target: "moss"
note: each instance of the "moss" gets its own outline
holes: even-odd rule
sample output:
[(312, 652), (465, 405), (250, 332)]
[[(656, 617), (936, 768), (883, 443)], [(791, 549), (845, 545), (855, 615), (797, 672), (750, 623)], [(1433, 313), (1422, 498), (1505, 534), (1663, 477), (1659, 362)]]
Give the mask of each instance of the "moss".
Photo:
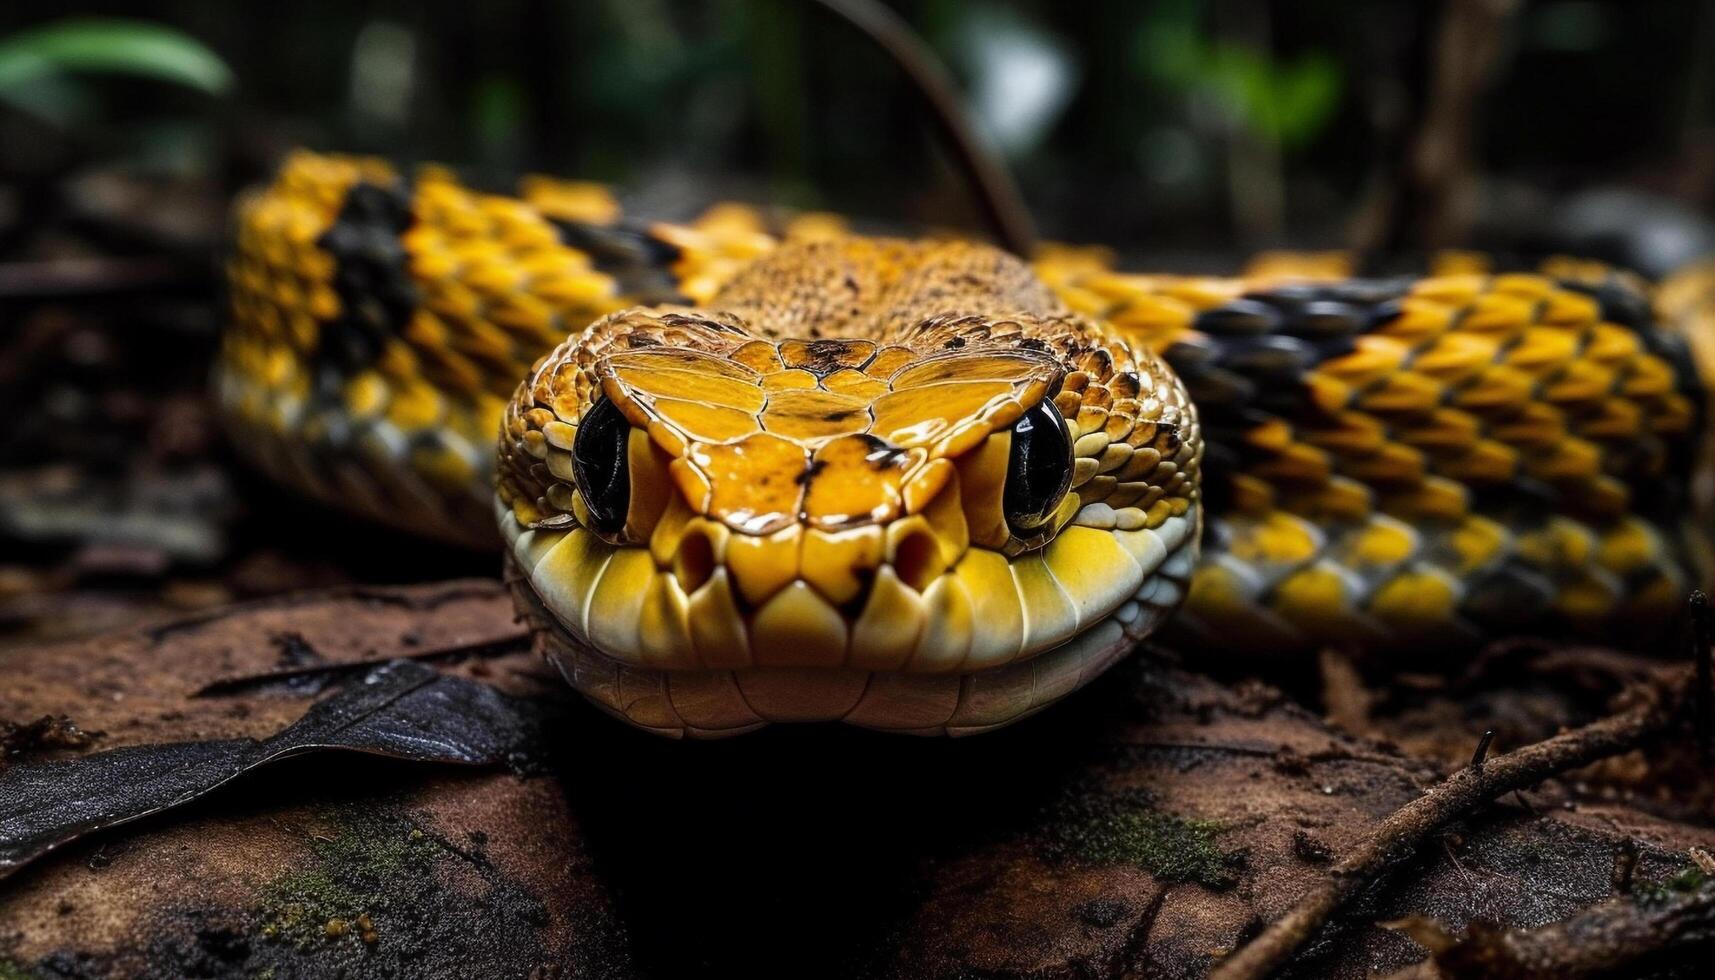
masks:
[(1634, 894), (1634, 900), (1639, 906), (1652, 907), (1664, 905), (1677, 898), (1697, 892), (1715, 880), (1695, 865), (1688, 865), (1666, 880), (1638, 890)]
[(33, 975), (12, 960), (0, 957), (0, 980), (32, 980)]
[(433, 839), (403, 821), (387, 820), (355, 812), (334, 837), (314, 839), (314, 856), (302, 870), (279, 877), (264, 889), (259, 918), (261, 934), (265, 939), (288, 942), (304, 949), (317, 942), (362, 938), (358, 933), (374, 931), (345, 929), (346, 924), (360, 919), (367, 924), (372, 914), (386, 911), (399, 891), (400, 879), (431, 874), (433, 861), (440, 849)]
[(1069, 795), (1049, 814), (1047, 849), (1050, 856), (1099, 864), (1126, 864), (1142, 867), (1161, 880), (1194, 882), (1210, 888), (1228, 888), (1236, 881), (1232, 866), (1238, 856), (1222, 851), (1216, 840), (1223, 827), (1218, 821), (1191, 818), (1159, 810), (1142, 794), (1106, 794), (1082, 792)]

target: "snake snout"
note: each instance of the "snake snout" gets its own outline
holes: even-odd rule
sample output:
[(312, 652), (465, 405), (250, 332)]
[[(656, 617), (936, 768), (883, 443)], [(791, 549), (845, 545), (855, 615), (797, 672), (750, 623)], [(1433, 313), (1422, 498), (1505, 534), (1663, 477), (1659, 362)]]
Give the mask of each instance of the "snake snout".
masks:
[(687, 525), (669, 566), (691, 609), (720, 609), (735, 628), (701, 636), (692, 622), (694, 646), (702, 661), (774, 666), (839, 668), (859, 663), (875, 668), (899, 668), (909, 659), (926, 613), (925, 594), (948, 567), (947, 548), (922, 520), (830, 530), (797, 523), (765, 536), (732, 532), (712, 521), (694, 520)]

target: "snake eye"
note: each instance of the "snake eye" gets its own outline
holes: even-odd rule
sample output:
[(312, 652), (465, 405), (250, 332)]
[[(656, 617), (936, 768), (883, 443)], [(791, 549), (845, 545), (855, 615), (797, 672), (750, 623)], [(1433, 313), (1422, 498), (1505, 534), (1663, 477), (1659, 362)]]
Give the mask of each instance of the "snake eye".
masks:
[(1011, 447), (1003, 499), (1004, 516), (1014, 533), (1023, 535), (1038, 529), (1050, 517), (1069, 488), (1072, 475), (1072, 444), (1063, 418), (1051, 400), (1046, 398), (1021, 416), (1011, 429)]
[(601, 398), (586, 412), (578, 425), (572, 452), (574, 477), (591, 519), (594, 530), (601, 534), (615, 534), (625, 526), (629, 507), (630, 489), (628, 454), (629, 423), (619, 409), (606, 398)]

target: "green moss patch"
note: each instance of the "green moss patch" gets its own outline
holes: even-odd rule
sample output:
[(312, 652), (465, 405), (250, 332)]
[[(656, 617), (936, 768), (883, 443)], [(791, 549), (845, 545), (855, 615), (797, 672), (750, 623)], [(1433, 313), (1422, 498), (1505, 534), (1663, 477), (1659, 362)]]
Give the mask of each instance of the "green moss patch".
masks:
[(377, 933), (372, 923), (393, 905), (405, 880), (432, 875), (434, 860), (441, 855), (442, 847), (426, 834), (403, 821), (381, 819), (371, 813), (356, 811), (333, 837), (313, 839), (313, 856), (304, 869), (280, 877), (265, 887), (259, 913), (262, 937), (306, 948), (312, 944), (340, 940), (374, 943)]
[(1224, 827), (1216, 821), (1184, 817), (1157, 809), (1144, 794), (1107, 794), (1093, 791), (1070, 794), (1051, 810), (1046, 821), (1047, 851), (1050, 857), (1100, 864), (1123, 864), (1141, 867), (1163, 881), (1189, 881), (1211, 888), (1228, 888), (1236, 881), (1233, 866), (1237, 856), (1221, 850), (1216, 839)]
[(1668, 879), (1647, 887), (1639, 888), (1634, 894), (1634, 899), (1640, 906), (1653, 907), (1665, 905), (1678, 898), (1698, 892), (1715, 880), (1695, 865), (1688, 865)]

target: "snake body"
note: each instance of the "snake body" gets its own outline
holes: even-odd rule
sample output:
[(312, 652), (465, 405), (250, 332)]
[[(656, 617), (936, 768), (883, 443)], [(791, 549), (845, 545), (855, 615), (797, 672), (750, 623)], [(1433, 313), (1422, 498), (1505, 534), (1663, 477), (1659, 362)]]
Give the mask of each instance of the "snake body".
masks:
[(1079, 688), (1165, 623), (1191, 650), (1278, 655), (1332, 643), (1386, 657), (1447, 656), (1499, 632), (1566, 630), (1658, 634), (1691, 580), (1681, 523), (1701, 404), (1680, 339), (1652, 324), (1646, 296), (1607, 269), (1567, 265), (1542, 272), (1360, 279), (1267, 272), (1236, 279), (1125, 274), (1095, 250), (1048, 249), (1031, 264), (980, 244), (850, 237), (833, 217), (811, 215), (772, 229), (751, 210), (720, 208), (687, 225), (632, 223), (599, 187), (535, 178), (514, 197), (477, 193), (436, 168), (406, 179), (378, 162), (302, 154), (238, 209), (231, 318), (215, 385), (237, 443), (270, 472), (312, 494), (411, 530), (476, 544), (505, 541), (509, 582), (543, 652), (597, 705), (634, 724), (670, 735), (728, 735), (778, 721), (838, 720), (884, 730), (959, 734), (1003, 726)]

